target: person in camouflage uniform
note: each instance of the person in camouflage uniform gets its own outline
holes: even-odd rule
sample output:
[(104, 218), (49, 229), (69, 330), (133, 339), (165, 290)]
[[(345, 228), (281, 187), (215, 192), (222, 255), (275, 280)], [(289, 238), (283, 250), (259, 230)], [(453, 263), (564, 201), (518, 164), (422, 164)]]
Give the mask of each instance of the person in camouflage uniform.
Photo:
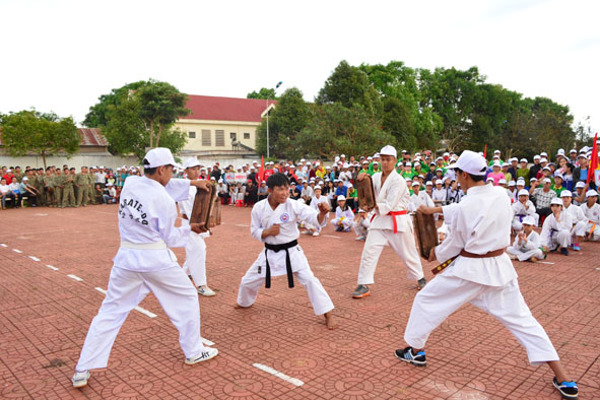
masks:
[(88, 181), (87, 186), (87, 192), (88, 200), (90, 204), (97, 204), (96, 200), (95, 189), (95, 177), (94, 173), (88, 173), (87, 176)]
[(45, 190), (45, 186), (44, 179), (45, 175), (42, 167), (34, 170), (35, 172), (34, 179), (30, 181), (30, 185), (32, 185), (39, 193), (37, 200), (38, 201), (37, 206), (46, 206), (45, 199), (46, 201)]
[(45, 174), (42, 179), (44, 186), (44, 198), (43, 202), (44, 202), (46, 206), (53, 207), (54, 205), (54, 177), (52, 173), (51, 167), (46, 167)]
[(54, 178), (54, 186), (55, 202), (55, 206), (61, 208), (63, 207), (62, 202), (63, 195), (64, 189), (65, 177), (64, 177), (60, 168), (56, 168)]
[(88, 187), (89, 183), (88, 170), (87, 166), (81, 166), (81, 172), (76, 175), (74, 179), (74, 183), (76, 187), (76, 191), (77, 201), (76, 206), (78, 207), (83, 206), (87, 206), (88, 198)]
[(64, 185), (63, 192), (62, 207), (76, 207), (76, 202), (75, 198), (74, 185), (75, 187), (74, 181), (76, 177), (76, 169), (72, 168), (69, 170), (65, 168), (64, 173)]

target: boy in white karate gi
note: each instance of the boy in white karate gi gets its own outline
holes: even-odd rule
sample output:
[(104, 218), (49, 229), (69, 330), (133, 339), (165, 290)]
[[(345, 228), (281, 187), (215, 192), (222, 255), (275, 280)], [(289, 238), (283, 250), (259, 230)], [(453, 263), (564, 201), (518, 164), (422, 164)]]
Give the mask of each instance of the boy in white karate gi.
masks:
[(247, 308), (252, 306), (256, 300), (259, 288), (265, 283), (266, 288), (270, 288), (271, 282), (271, 276), (287, 275), (289, 288), (294, 287), (294, 277), (305, 287), (315, 315), (324, 315), (327, 327), (331, 330), (335, 328), (332, 312), (334, 306), (329, 296), (318, 279), (314, 276), (302, 249), (298, 244), (299, 231), (296, 222), (298, 220), (306, 222), (313, 226), (323, 226), (330, 208), (327, 203), (320, 203), (318, 211), (298, 201), (290, 199), (289, 180), (284, 174), (277, 173), (267, 178), (268, 198), (256, 203), (252, 209), (251, 228), (251, 236), (265, 244), (265, 251), (261, 252), (242, 279), (240, 284), (236, 308)]
[(171, 321), (179, 331), (179, 341), (186, 358), (185, 364), (193, 364), (213, 358), (218, 354), (217, 349), (206, 347), (202, 343), (200, 333), (200, 309), (196, 290), (180, 266), (169, 247), (185, 247), (191, 231), (199, 232), (200, 225), (183, 222), (181, 227), (176, 228), (177, 211), (175, 201), (188, 199), (190, 184), (205, 191), (210, 183), (206, 181), (171, 180), (175, 163), (169, 148), (156, 148), (149, 151), (144, 158), (144, 177), (131, 176), (126, 180), (121, 194), (118, 214), (121, 243), (110, 275), (106, 297), (89, 328), (72, 381), (74, 387), (85, 387), (90, 376), (89, 370), (106, 367), (112, 346), (121, 327), (131, 310), (137, 306), (150, 291), (154, 294)]
[(588, 223), (586, 229), (586, 236), (589, 240), (596, 241), (600, 241), (600, 205), (597, 203), (598, 199), (598, 193), (594, 190), (588, 190), (586, 193), (586, 202), (580, 206), (584, 214), (588, 220)]
[(340, 231), (349, 232), (353, 225), (354, 221), (354, 214), (352, 210), (346, 205), (346, 200), (345, 196), (341, 195), (337, 199), (338, 205), (335, 214), (335, 218), (331, 220), (332, 226), (336, 227), (336, 231)]
[(572, 193), (567, 190), (561, 191), (561, 199), (563, 202), (563, 210), (570, 216), (573, 226), (571, 230), (572, 238), (572, 243), (571, 248), (576, 251), (581, 251), (580, 242), (585, 238), (587, 223), (588, 220), (580, 207), (572, 204)]
[[(415, 296), (404, 338), (409, 347), (394, 351), (398, 359), (419, 366), (425, 366), (427, 362), (424, 348), (431, 332), (465, 303), (470, 303), (492, 315), (502, 322), (526, 349), (531, 364), (547, 363), (556, 375), (552, 383), (563, 395), (576, 400), (578, 391), (576, 383), (571, 381), (545, 331), (531, 313), (520, 292), (516, 272), (505, 250), (509, 244), (512, 210), (505, 189), (485, 184), (484, 177), (487, 167), (485, 159), (477, 153), (465, 150), (456, 163), (448, 168), (456, 168), (458, 182), (467, 194), (460, 203), (453, 205), (452, 214), (449, 219), (451, 223), (451, 232), (447, 239), (431, 251), (429, 260), (442, 262), (455, 260)], [(431, 213), (438, 211), (434, 206), (426, 212)], [(450, 206), (444, 206), (444, 214)]]
[[(426, 282), (415, 242), (412, 220), (408, 212), (410, 194), (405, 181), (396, 171), (395, 166), (397, 158), (397, 153), (395, 147), (387, 145), (383, 148), (379, 154), (381, 158), (381, 172), (375, 173), (372, 177), (374, 194), (376, 201), (375, 215), (371, 223), (368, 235), (363, 248), (358, 275), (358, 285), (352, 294), (352, 298), (362, 298), (370, 295), (369, 285), (374, 283), (374, 275), (378, 260), (385, 245), (391, 247), (406, 265), (409, 279), (416, 281), (419, 289), (425, 286)], [(358, 180), (364, 179), (365, 173), (360, 174)]]
[(512, 246), (507, 248), (507, 252), (512, 259), (517, 259), (520, 261), (527, 261), (536, 262), (544, 258), (544, 254), (540, 247), (540, 238), (538, 233), (533, 230), (533, 227), (537, 225), (533, 216), (526, 216), (522, 221), (522, 230), (518, 232)]
[(435, 205), (431, 198), (426, 192), (421, 190), (420, 184), (417, 179), (411, 184), (413, 192), (410, 196), (409, 203), (409, 211), (414, 212), (422, 205), (429, 207), (434, 207)]
[[(323, 203), (327, 203), (329, 206), (329, 199), (322, 195), (322, 187), (318, 184), (314, 189), (314, 195), (311, 200), (310, 207), (319, 212), (319, 204)], [(320, 235), (320, 231), (322, 227), (316, 226), (311, 225), (307, 223), (301, 223), (306, 230), (305, 233), (310, 234), (315, 237), (317, 237)]]
[[(206, 244), (204, 239), (210, 237), (210, 232), (203, 232), (198, 234), (194, 233), (190, 234), (188, 243), (185, 248), (186, 254), (186, 259), (183, 268), (185, 273), (191, 276), (197, 288), (198, 293), (207, 297), (215, 296), (216, 294), (213, 290), (208, 287), (206, 273)], [(188, 199), (179, 202), (180, 211), (184, 219), (188, 220), (192, 214), (194, 202), (197, 190), (195, 186), (190, 186)], [(200, 176), (200, 164), (196, 158), (187, 161), (184, 167), (188, 179), (195, 180)]]
[(512, 204), (513, 216), (512, 229), (516, 232), (522, 231), (522, 222), (525, 217), (529, 216), (533, 217), (535, 222), (535, 226), (537, 226), (539, 216), (536, 212), (535, 206), (531, 200), (529, 200), (529, 192), (525, 189), (521, 189), (518, 193), (518, 201)]
[(569, 254), (568, 249), (571, 244), (572, 236), (571, 231), (573, 223), (569, 214), (563, 211), (563, 203), (561, 199), (555, 196), (550, 203), (551, 214), (547, 216), (542, 226), (541, 239), (542, 246), (545, 252), (552, 251), (559, 251), (566, 256)]

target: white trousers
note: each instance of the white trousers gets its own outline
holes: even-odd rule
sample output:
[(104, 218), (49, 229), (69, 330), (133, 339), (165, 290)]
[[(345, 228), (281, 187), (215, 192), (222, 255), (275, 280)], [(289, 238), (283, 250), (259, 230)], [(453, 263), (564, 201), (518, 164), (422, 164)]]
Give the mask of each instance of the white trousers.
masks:
[(92, 321), (84, 343), (76, 369), (80, 371), (107, 367), (109, 355), (117, 335), (129, 312), (141, 302), (150, 291), (154, 294), (171, 321), (179, 331), (179, 341), (186, 358), (194, 357), (204, 350), (200, 334), (200, 310), (197, 292), (182, 269), (178, 266), (152, 272), (134, 272), (114, 266), (111, 271), (106, 298), (103, 302), (96, 317)]
[(438, 326), (451, 314), (466, 303), (470, 303), (498, 319), (515, 337), (526, 350), (531, 364), (535, 365), (550, 361), (558, 361), (559, 357), (544, 329), (531, 313), (521, 294), (517, 278), (502, 287), (488, 286), (454, 277), (447, 277), (442, 274), (431, 281), (417, 294), (414, 300), (404, 337), (406, 343), (416, 349), (424, 348), (430, 333)]
[(597, 224), (595, 224), (588, 222), (586, 226), (586, 232), (590, 234), (589, 239), (595, 241), (600, 241), (600, 226)]
[(395, 233), (391, 230), (370, 229), (364, 245), (360, 263), (358, 278), (358, 285), (364, 285), (373, 284), (375, 271), (378, 261), (384, 246), (389, 245), (405, 264), (407, 268), (408, 278), (412, 280), (418, 280), (424, 277), (421, 262), (417, 250), (414, 235), (411, 227), (408, 231)]
[(553, 234), (549, 241), (550, 242), (548, 247), (551, 251), (555, 249), (559, 246), (562, 247), (567, 248), (571, 245), (572, 239), (572, 235), (570, 230), (564, 229), (559, 231), (558, 231)]
[(573, 227), (571, 230), (572, 236), (577, 236), (581, 237), (585, 236), (586, 232), (587, 224), (585, 221), (578, 221)]
[[(305, 289), (314, 311), (315, 315), (321, 315), (335, 309), (332, 301), (319, 280), (313, 273), (309, 266), (303, 253), (298, 254), (297, 247), (289, 249), (295, 283), (299, 282)], [(248, 270), (242, 279), (240, 284), (237, 301), (240, 306), (244, 307), (248, 307), (254, 304), (257, 298), (260, 287), (265, 284), (266, 271), (266, 267), (263, 250), (256, 261)], [(285, 251), (281, 251), (277, 253), (269, 251), (269, 263), (271, 268), (272, 286), (275, 284), (274, 276), (282, 276), (282, 271), (285, 271)], [(277, 284), (287, 285), (287, 278), (277, 280)], [(258, 271), (260, 266), (260, 274)]]
[(196, 286), (199, 287), (207, 284), (206, 269), (206, 244), (202, 235), (192, 232), (189, 237), (189, 241), (185, 248), (186, 258), (183, 268), (186, 275), (191, 275)]
[(544, 255), (543, 251), (539, 249), (535, 249), (527, 251), (523, 251), (518, 248), (510, 246), (506, 249), (507, 253), (517, 256), (518, 261), (524, 261), (528, 260), (533, 257), (535, 257), (538, 259), (543, 259)]
[(332, 225), (336, 227), (342, 226), (346, 231), (349, 231), (353, 225), (353, 220), (348, 218), (342, 218), (344, 219), (339, 218), (335, 218), (331, 220)]

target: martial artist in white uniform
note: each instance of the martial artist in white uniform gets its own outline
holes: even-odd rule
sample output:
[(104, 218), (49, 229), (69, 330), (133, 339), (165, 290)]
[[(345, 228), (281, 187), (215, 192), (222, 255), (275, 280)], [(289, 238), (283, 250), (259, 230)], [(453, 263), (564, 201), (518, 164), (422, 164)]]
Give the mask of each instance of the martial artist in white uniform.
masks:
[[(176, 228), (177, 211), (175, 201), (187, 199), (191, 180), (170, 180), (175, 162), (169, 148), (156, 148), (148, 152), (144, 160), (145, 169), (156, 169), (152, 176), (147, 173), (144, 177), (131, 176), (126, 180), (121, 195), (118, 215), (121, 244), (110, 275), (106, 297), (91, 324), (76, 367), (76, 372), (72, 380), (75, 387), (85, 386), (90, 375), (88, 370), (106, 367), (112, 346), (121, 327), (131, 310), (139, 304), (149, 292), (153, 292), (166, 313), (179, 332), (179, 341), (186, 358), (186, 364), (192, 364), (209, 359), (217, 355), (217, 349), (204, 347), (200, 334), (200, 309), (196, 290), (178, 263), (170, 247), (185, 247), (192, 229), (199, 231), (199, 225), (182, 221), (182, 227)], [(195, 186), (205, 190), (209, 181), (193, 181)]]
[(434, 207), (435, 205), (431, 197), (424, 191), (420, 191), (420, 184), (418, 181), (414, 181), (411, 185), (414, 193), (410, 195), (409, 204), (409, 211), (414, 212), (422, 205), (429, 207)]
[(573, 226), (571, 230), (572, 236), (572, 248), (576, 251), (581, 251), (580, 242), (585, 237), (588, 220), (580, 207), (572, 204), (572, 193), (567, 190), (561, 191), (561, 199), (563, 202), (563, 210), (570, 215)]
[[(310, 203), (310, 207), (314, 209), (319, 213), (319, 204), (324, 203), (329, 204), (329, 198), (322, 196), (322, 187), (318, 184), (314, 189), (314, 195)], [(310, 234), (315, 237), (320, 236), (320, 230), (323, 228), (319, 226), (314, 226), (304, 222), (300, 224), (306, 229), (305, 233)]]
[(594, 190), (588, 190), (586, 193), (586, 202), (580, 206), (584, 214), (588, 220), (588, 223), (586, 229), (586, 235), (589, 240), (596, 241), (600, 241), (600, 205), (597, 203), (598, 199), (598, 193)]
[(540, 247), (540, 235), (532, 228), (537, 225), (537, 224), (533, 216), (526, 216), (522, 222), (522, 231), (519, 231), (513, 243), (513, 245), (507, 248), (507, 252), (513, 259), (517, 259), (520, 261), (531, 261), (535, 262), (544, 258), (544, 254)]
[(409, 191), (403, 178), (396, 172), (395, 167), (397, 154), (395, 148), (389, 145), (384, 147), (380, 153), (381, 158), (382, 172), (375, 173), (372, 177), (374, 193), (377, 205), (374, 218), (371, 222), (368, 235), (363, 248), (358, 275), (358, 285), (352, 294), (353, 298), (360, 298), (370, 295), (368, 285), (374, 283), (374, 275), (377, 263), (384, 246), (389, 245), (403, 261), (406, 265), (409, 279), (417, 281), (419, 288), (425, 287), (426, 282), (415, 242), (412, 220), (408, 213), (409, 199)]
[(530, 216), (534, 219), (536, 227), (538, 223), (539, 216), (536, 212), (535, 206), (531, 200), (529, 200), (529, 192), (525, 189), (521, 189), (518, 194), (518, 201), (512, 204), (513, 215), (512, 228), (514, 231), (518, 232), (522, 230), (522, 222), (525, 217)]
[(366, 240), (366, 239), (370, 225), (370, 221), (374, 214), (373, 210), (366, 212), (365, 210), (359, 209), (355, 217), (354, 225), (354, 229), (357, 236), (356, 241)]
[(341, 195), (337, 199), (338, 205), (335, 212), (335, 218), (331, 220), (332, 225), (336, 228), (337, 231), (342, 231), (349, 232), (353, 225), (354, 221), (354, 215), (353, 211), (349, 207), (344, 210), (346, 204), (346, 200), (345, 196)]
[(252, 209), (251, 220), (251, 233), (252, 237), (265, 243), (265, 251), (261, 251), (258, 257), (241, 280), (237, 302), (237, 308), (247, 308), (254, 304), (258, 295), (258, 291), (264, 282), (269, 289), (271, 276), (287, 275), (289, 288), (294, 287), (294, 277), (305, 287), (315, 315), (324, 315), (329, 329), (333, 328), (332, 311), (334, 306), (329, 296), (318, 279), (312, 272), (302, 249), (297, 243), (299, 233), (296, 222), (298, 220), (306, 222), (313, 226), (323, 226), (330, 208), (327, 203), (322, 203), (319, 212), (309, 206), (295, 200), (289, 199), (289, 182), (283, 174), (277, 173), (267, 179), (269, 197), (256, 203)]
[[(208, 297), (215, 296), (216, 293), (208, 287), (206, 273), (206, 247), (205, 238), (211, 237), (209, 232), (196, 233), (192, 232), (189, 237), (189, 241), (185, 248), (186, 254), (186, 259), (183, 266), (184, 272), (192, 277), (198, 292), (202, 295)], [(197, 190), (195, 186), (190, 186), (188, 199), (178, 202), (181, 214), (187, 219), (192, 215), (193, 206)], [(196, 158), (186, 161), (184, 166), (188, 179), (193, 180), (199, 178), (200, 168), (200, 164)]]
[(560, 382), (568, 381), (567, 375), (560, 363), (559, 358), (545, 331), (532, 315), (520, 292), (516, 272), (505, 250), (509, 244), (512, 210), (505, 189), (487, 185), (477, 177), (483, 178), (486, 170), (486, 161), (481, 155), (467, 150), (462, 153), (457, 163), (449, 168), (457, 168), (457, 177), (467, 194), (455, 207), (451, 219), (451, 232), (448, 238), (431, 252), (430, 261), (442, 262), (455, 258), (453, 262), (416, 295), (404, 336), (409, 347), (395, 351), (396, 357), (413, 365), (426, 366), (425, 346), (430, 333), (463, 304), (470, 303), (492, 315), (503, 323), (526, 349), (530, 361), (533, 365), (547, 362)]
[(441, 205), (445, 205), (447, 200), (447, 192), (445, 188), (443, 188), (443, 182), (440, 178), (435, 181), (435, 187), (432, 191), (432, 195), (431, 197), (434, 203), (437, 204)]
[(563, 201), (559, 198), (556, 197), (552, 199), (550, 206), (552, 213), (546, 217), (542, 226), (541, 239), (541, 244), (545, 251), (553, 251), (560, 250), (563, 255), (568, 255), (568, 248), (571, 244), (572, 240), (571, 235), (572, 237), (571, 231), (573, 223), (569, 214), (563, 211)]

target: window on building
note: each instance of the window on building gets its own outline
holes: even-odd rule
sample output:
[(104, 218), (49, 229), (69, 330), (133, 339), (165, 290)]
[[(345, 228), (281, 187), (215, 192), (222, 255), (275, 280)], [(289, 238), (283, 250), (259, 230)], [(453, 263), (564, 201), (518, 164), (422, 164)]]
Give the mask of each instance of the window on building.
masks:
[(233, 141), (237, 140), (237, 136), (236, 132), (230, 132), (230, 139)]
[(244, 134), (244, 139), (250, 139), (250, 133), (246, 132)]
[(196, 137), (196, 132), (190, 132), (192, 131), (188, 132), (188, 137), (191, 139), (195, 139)]
[(211, 131), (209, 130), (202, 130), (202, 146), (211, 146)]
[(216, 130), (215, 133), (215, 145), (218, 146), (225, 146), (225, 139), (224, 130)]

